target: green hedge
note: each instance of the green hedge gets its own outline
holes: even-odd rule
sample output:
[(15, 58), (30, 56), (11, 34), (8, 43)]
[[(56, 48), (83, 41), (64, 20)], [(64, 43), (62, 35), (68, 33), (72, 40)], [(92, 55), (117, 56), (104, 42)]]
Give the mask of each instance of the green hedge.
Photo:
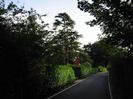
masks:
[(75, 80), (75, 76), (74, 72), (72, 68), (72, 66), (68, 65), (59, 65), (57, 69), (56, 67), (55, 73), (56, 81), (56, 85), (59, 86), (66, 85), (67, 83), (71, 83)]
[(92, 69), (91, 65), (88, 66), (84, 65), (80, 65), (81, 69), (81, 73), (82, 77), (86, 77), (87, 76), (91, 73)]
[(95, 73), (97, 72), (96, 68), (92, 68), (90, 64), (86, 65), (88, 64), (83, 64), (85, 65), (80, 65), (76, 66), (66, 65), (52, 66), (48, 66), (46, 69), (47, 73), (46, 74), (46, 78), (44, 82), (44, 90), (42, 92), (43, 96), (47, 97), (48, 96), (54, 94), (56, 92), (57, 92), (67, 86), (71, 83), (75, 81), (76, 78), (79, 78), (77, 79), (82, 78), (88, 76), (90, 74)]
[(47, 77), (49, 79), (48, 83), (49, 83), (51, 88), (56, 88), (57, 87), (64, 86), (69, 83), (72, 83), (75, 79), (75, 77), (74, 70), (73, 70), (71, 65), (60, 65), (53, 68), (52, 66), (50, 69), (49, 69)]
[(97, 69), (96, 68), (92, 68), (92, 65), (91, 64), (87, 62), (87, 63), (82, 64), (77, 66), (75, 64), (73, 67), (75, 74), (75, 75), (78, 79), (81, 78), (85, 77), (89, 75), (97, 72)]
[(96, 68), (92, 68), (92, 70), (90, 74), (94, 74), (98, 72), (98, 69)]
[(108, 71), (106, 67), (100, 66), (98, 68), (99, 73), (100, 72), (107, 72)]

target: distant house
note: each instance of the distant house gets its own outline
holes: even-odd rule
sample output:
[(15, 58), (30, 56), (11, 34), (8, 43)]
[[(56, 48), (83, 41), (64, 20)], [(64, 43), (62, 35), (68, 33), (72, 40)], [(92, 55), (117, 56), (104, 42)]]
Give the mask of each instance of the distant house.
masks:
[(80, 65), (80, 59), (77, 55), (77, 57), (75, 57), (73, 62), (75, 63), (73, 64)]

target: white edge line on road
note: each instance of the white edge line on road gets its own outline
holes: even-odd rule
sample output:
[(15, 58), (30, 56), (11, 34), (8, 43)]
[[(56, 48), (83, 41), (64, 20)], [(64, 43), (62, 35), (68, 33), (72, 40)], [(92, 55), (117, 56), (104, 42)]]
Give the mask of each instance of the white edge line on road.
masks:
[(54, 95), (51, 96), (46, 99), (51, 99), (56, 96), (64, 92), (73, 87), (77, 85), (86, 79), (83, 79), (83, 80), (70, 86), (59, 92), (54, 94)]
[(109, 80), (109, 74), (108, 76), (108, 84), (109, 90), (110, 98), (113, 99), (111, 88)]

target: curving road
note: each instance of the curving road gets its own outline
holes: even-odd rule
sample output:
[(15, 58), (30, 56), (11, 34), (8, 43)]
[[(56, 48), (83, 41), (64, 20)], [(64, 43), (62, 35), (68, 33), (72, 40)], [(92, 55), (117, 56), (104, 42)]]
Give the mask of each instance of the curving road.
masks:
[(90, 77), (89, 77), (77, 85), (63, 92), (52, 98), (50, 99), (110, 99), (108, 84), (108, 78), (107, 80), (108, 74), (109, 73), (99, 73), (94, 75)]

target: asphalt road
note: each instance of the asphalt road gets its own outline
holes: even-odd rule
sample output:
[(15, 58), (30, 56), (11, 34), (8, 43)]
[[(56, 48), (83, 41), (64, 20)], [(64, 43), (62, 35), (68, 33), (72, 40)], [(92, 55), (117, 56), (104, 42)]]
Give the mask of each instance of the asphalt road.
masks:
[(77, 85), (67, 90), (60, 94), (59, 94), (56, 96), (50, 99), (110, 99), (108, 84), (108, 78), (107, 80), (108, 74), (109, 73), (99, 73), (94, 75), (90, 77), (89, 77)]

